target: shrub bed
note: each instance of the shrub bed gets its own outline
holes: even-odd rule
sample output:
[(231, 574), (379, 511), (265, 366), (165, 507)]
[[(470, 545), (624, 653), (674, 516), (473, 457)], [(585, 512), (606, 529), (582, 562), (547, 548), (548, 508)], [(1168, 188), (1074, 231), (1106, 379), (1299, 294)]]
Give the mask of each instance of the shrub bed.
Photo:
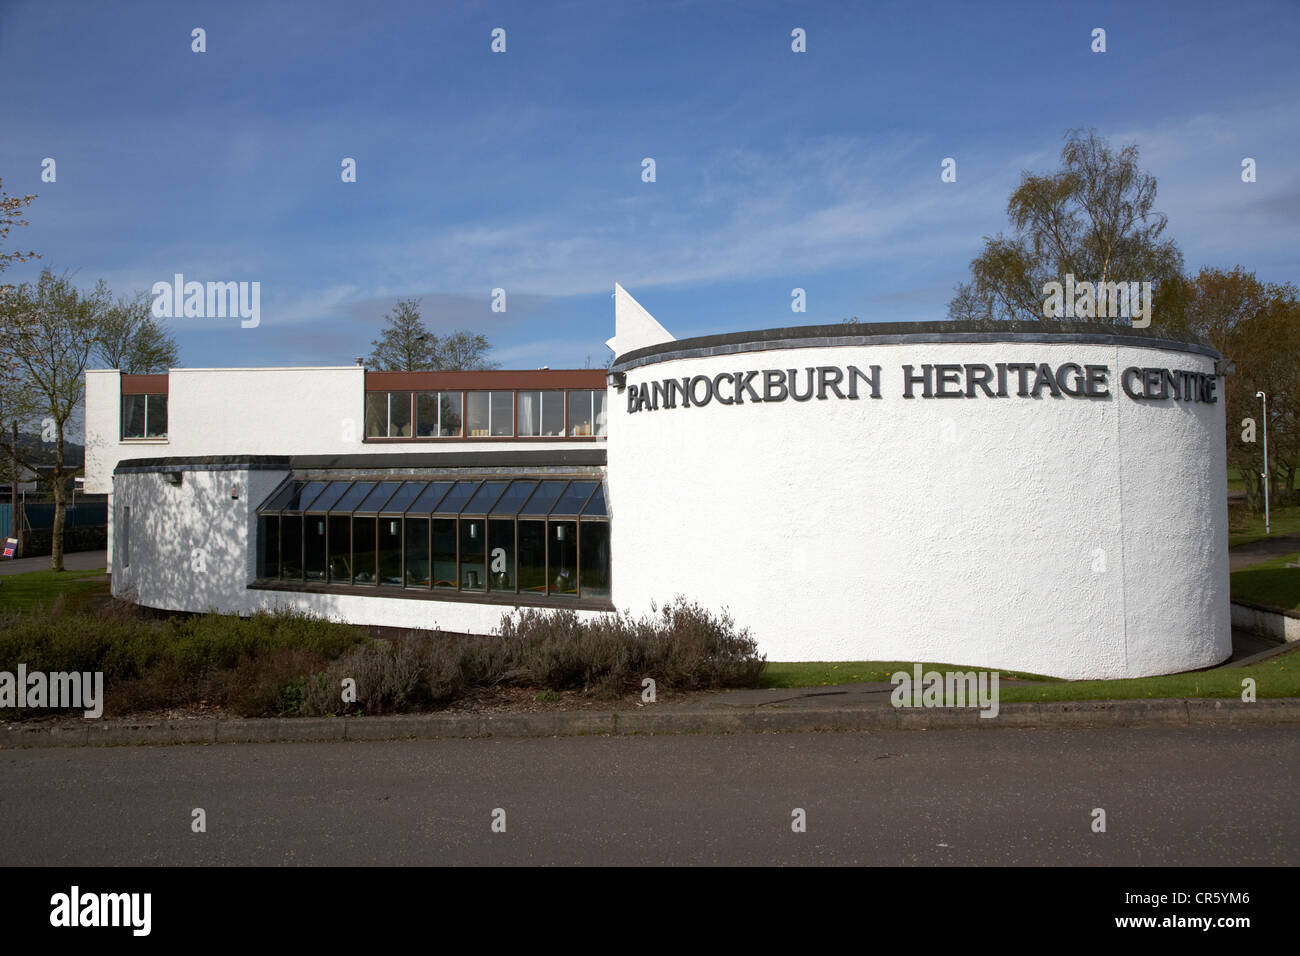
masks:
[[(0, 615), (0, 671), (59, 671), (104, 672), (106, 717), (177, 708), (216, 708), (245, 716), (326, 715), (348, 713), (387, 713), (443, 707), (484, 687), (506, 686), (556, 690), (583, 690), (608, 699), (640, 688), (643, 677), (652, 677), (658, 690), (755, 686), (766, 663), (749, 634), (724, 613), (715, 614), (680, 598), (642, 618), (618, 613), (583, 622), (574, 611), (519, 610), (503, 616), (498, 635), (484, 637), (413, 631), (391, 638), (372, 638), (365, 628), (336, 623), (294, 611), (263, 612), (247, 618), (217, 614), (159, 619), (121, 602), (96, 615), (66, 612), (58, 600), (50, 607)], [(50, 711), (4, 709), (4, 717), (45, 715)], [(344, 681), (354, 681), (355, 700), (344, 699)]]

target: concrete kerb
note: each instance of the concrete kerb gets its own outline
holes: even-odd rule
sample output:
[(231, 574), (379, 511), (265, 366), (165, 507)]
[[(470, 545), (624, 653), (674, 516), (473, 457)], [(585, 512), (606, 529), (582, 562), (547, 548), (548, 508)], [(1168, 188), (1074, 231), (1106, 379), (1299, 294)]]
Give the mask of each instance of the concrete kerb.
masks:
[(511, 714), (425, 714), (338, 718), (209, 719), (186, 721), (89, 720), (80, 724), (0, 725), (0, 749), (63, 747), (277, 742), (300, 742), (499, 737), (510, 738), (562, 736), (844, 732), (967, 729), (1083, 729), (1120, 726), (1240, 726), (1300, 722), (1300, 699), (1282, 698), (1248, 703), (1222, 699), (1176, 699), (1003, 703), (996, 718), (982, 718), (977, 708), (846, 708), (691, 710), (645, 708), (634, 711), (565, 711)]

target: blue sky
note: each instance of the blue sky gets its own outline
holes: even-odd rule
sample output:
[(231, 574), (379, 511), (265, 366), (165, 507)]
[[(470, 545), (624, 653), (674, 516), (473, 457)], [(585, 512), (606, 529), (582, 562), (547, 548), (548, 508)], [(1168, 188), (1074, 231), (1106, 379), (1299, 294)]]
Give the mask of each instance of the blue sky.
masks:
[[(677, 337), (837, 320), (938, 320), (986, 235), (1006, 229), (1005, 202), (1023, 170), (1054, 170), (1066, 129), (1092, 125), (1116, 146), (1136, 141), (1189, 268), (1242, 265), (1269, 281), (1300, 281), (1300, 80), (1295, 49), (1300, 7), (1296, 2), (1178, 3), (840, 3), (680, 2), (466, 3), (86, 2), (0, 0), (0, 177), (7, 194), (39, 194), (8, 247), (34, 248), (44, 259), (11, 267), (5, 281), (27, 281), (46, 265), (89, 287), (101, 276), (120, 294), (181, 274), (194, 280), (261, 282), (261, 326), (242, 330), (237, 319), (172, 319), (184, 366), (339, 365), (365, 354), (396, 299), (418, 295), (434, 331), (468, 328), (487, 334), (504, 368), (602, 366), (619, 281)], [(1258, 161), (1258, 182), (1240, 182), (1242, 157)], [(942, 158), (957, 159), (957, 183), (940, 182)], [(357, 183), (340, 181), (342, 158), (357, 159)], [(807, 290), (807, 313), (791, 313), (792, 288)], [(56, 158), (58, 182), (40, 182), (43, 158)], [(1107, 52), (1090, 52), (1092, 28), (1106, 29)], [(207, 53), (191, 52), (192, 28), (206, 29)], [(491, 289), (506, 289), (507, 312), (491, 312)], [(807, 30), (807, 53), (791, 52), (793, 28)], [(489, 50), (494, 27), (506, 29), (506, 53)], [(641, 182), (642, 158), (655, 159), (657, 182)]]

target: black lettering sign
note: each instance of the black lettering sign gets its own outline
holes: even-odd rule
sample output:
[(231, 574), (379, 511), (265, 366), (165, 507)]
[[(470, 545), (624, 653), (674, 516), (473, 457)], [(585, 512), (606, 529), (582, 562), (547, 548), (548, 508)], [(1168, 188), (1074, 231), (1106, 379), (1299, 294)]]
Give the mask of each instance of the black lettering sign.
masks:
[[(672, 378), (627, 385), (627, 412), (632, 413), (707, 405), (715, 400), (724, 406), (792, 401), (826, 400), (832, 397), (842, 400), (881, 399), (883, 378), (879, 364), (863, 368), (851, 365), (846, 368), (830, 366), (742, 371)], [(1109, 366), (1098, 365), (1001, 362), (991, 366), (985, 363), (901, 365), (901, 394), (904, 399), (980, 399), (1009, 398), (1009, 376), (1015, 375), (1016, 397), (1041, 400), (1111, 399)], [(1217, 375), (1192, 370), (1131, 366), (1118, 375), (1121, 390), (1130, 399), (1144, 402), (1165, 401), (1217, 403)]]

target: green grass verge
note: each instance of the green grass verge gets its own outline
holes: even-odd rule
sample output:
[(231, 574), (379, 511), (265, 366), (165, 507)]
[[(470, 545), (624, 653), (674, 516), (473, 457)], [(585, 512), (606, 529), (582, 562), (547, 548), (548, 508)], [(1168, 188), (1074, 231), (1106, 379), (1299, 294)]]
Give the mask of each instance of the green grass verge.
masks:
[[(1219, 667), (1210, 670), (1164, 676), (1121, 680), (1087, 681), (1067, 681), (1020, 672), (1000, 671), (999, 695), (1002, 702), (1138, 699), (1157, 698), (1241, 698), (1243, 678), (1255, 678), (1257, 697), (1300, 697), (1300, 647), (1296, 650), (1246, 668)], [(763, 687), (782, 688), (830, 686), (869, 681), (888, 681), (896, 671), (913, 672), (913, 662), (769, 662), (761, 680)], [(980, 670), (985, 668), (925, 662), (922, 669), (942, 672)], [(1042, 681), (1036, 685), (1007, 683), (1013, 681)]]
[(0, 576), (0, 612), (27, 611), (38, 605), (50, 606), (57, 597), (62, 596), (68, 611), (84, 606), (90, 598), (109, 594), (105, 568), (85, 571), (40, 571)]
[(1300, 551), (1233, 572), (1230, 576), (1232, 598), (1283, 609), (1300, 611), (1300, 568), (1295, 567), (1287, 568), (1286, 564), (1300, 564)]
[(1256, 514), (1249, 511), (1242, 504), (1229, 507), (1229, 547), (1231, 548), (1269, 537), (1285, 534), (1300, 533), (1300, 506), (1272, 508), (1270, 514), (1270, 534), (1266, 536), (1264, 530), (1264, 517), (1262, 513)]
[(1182, 698), (1208, 698), (1241, 699), (1244, 678), (1253, 678), (1256, 683), (1256, 693), (1259, 698), (1300, 697), (1300, 656), (1292, 651), (1248, 667), (1221, 667), (1199, 672), (1125, 680), (1065, 682), (1039, 686), (1000, 685), (1000, 702)]
[[(892, 674), (899, 671), (913, 672), (915, 662), (768, 662), (760, 679), (760, 687), (785, 688), (828, 686), (865, 682), (889, 681)], [(1000, 680), (1054, 681), (1054, 678), (1018, 672), (1001, 671)], [(981, 669), (973, 666), (961, 666), (939, 663), (922, 663), (923, 670), (953, 671), (968, 671)]]

